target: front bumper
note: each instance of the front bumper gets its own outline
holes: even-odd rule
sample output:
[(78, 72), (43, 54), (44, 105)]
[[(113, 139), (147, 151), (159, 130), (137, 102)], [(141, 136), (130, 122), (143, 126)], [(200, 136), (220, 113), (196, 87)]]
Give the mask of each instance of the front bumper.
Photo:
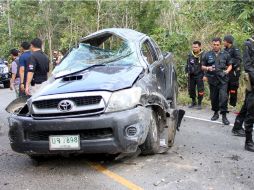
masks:
[[(40, 120), (36, 120), (30, 117), (25, 117), (13, 115), (9, 118), (9, 137), (11, 146), (13, 150), (20, 153), (33, 154), (58, 154), (81, 153), (107, 153), (111, 154), (136, 152), (138, 146), (144, 143), (148, 132), (150, 121), (152, 111), (150, 109), (143, 107), (138, 107), (133, 109), (125, 111), (112, 113), (106, 113), (96, 116), (73, 118), (56, 119)], [(80, 134), (80, 150), (52, 151), (49, 150), (49, 143), (48, 136), (54, 134), (52, 135), (71, 134)], [(134, 126), (138, 129), (136, 135), (132, 136), (126, 135), (126, 128), (130, 126)], [(107, 135), (105, 135), (105, 128), (106, 130)]]

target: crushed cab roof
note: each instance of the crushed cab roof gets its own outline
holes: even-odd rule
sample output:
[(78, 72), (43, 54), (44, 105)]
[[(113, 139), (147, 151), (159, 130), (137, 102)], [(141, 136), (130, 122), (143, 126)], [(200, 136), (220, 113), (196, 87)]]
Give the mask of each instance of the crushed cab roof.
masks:
[(131, 29), (125, 28), (110, 28), (106, 29), (100, 30), (87, 36), (83, 38), (81, 38), (81, 42), (83, 42), (97, 37), (102, 36), (105, 34), (111, 34), (116, 35), (128, 41), (137, 41), (146, 36), (146, 35), (137, 31)]

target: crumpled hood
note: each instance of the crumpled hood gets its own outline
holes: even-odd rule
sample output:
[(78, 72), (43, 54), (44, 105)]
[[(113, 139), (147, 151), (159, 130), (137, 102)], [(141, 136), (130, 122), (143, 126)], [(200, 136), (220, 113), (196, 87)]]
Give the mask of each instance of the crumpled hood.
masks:
[(103, 66), (99, 67), (95, 67), (80, 73), (76, 73), (76, 74), (72, 76), (78, 76), (82, 75), (82, 79), (69, 81), (64, 81), (65, 77), (59, 78), (50, 83), (47, 84), (37, 95), (41, 96), (55, 94), (70, 93), (74, 92), (97, 91), (111, 91), (111, 92), (126, 88), (130, 88), (143, 70), (143, 67), (133, 66)]

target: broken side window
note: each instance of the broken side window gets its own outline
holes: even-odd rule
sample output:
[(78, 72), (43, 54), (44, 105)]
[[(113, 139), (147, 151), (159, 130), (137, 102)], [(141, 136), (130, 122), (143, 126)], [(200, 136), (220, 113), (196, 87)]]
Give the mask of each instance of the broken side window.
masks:
[(147, 39), (142, 45), (141, 48), (141, 52), (143, 56), (148, 63), (148, 64), (152, 64), (153, 63), (157, 60), (158, 60), (156, 54), (151, 46), (151, 45)]

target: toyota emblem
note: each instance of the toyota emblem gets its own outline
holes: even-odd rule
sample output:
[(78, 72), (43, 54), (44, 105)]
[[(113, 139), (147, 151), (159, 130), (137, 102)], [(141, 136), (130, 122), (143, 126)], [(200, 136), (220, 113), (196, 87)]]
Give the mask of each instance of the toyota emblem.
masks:
[(58, 105), (58, 109), (63, 112), (67, 112), (71, 110), (72, 110), (72, 109), (74, 105), (72, 101), (68, 100), (64, 100), (60, 101)]

